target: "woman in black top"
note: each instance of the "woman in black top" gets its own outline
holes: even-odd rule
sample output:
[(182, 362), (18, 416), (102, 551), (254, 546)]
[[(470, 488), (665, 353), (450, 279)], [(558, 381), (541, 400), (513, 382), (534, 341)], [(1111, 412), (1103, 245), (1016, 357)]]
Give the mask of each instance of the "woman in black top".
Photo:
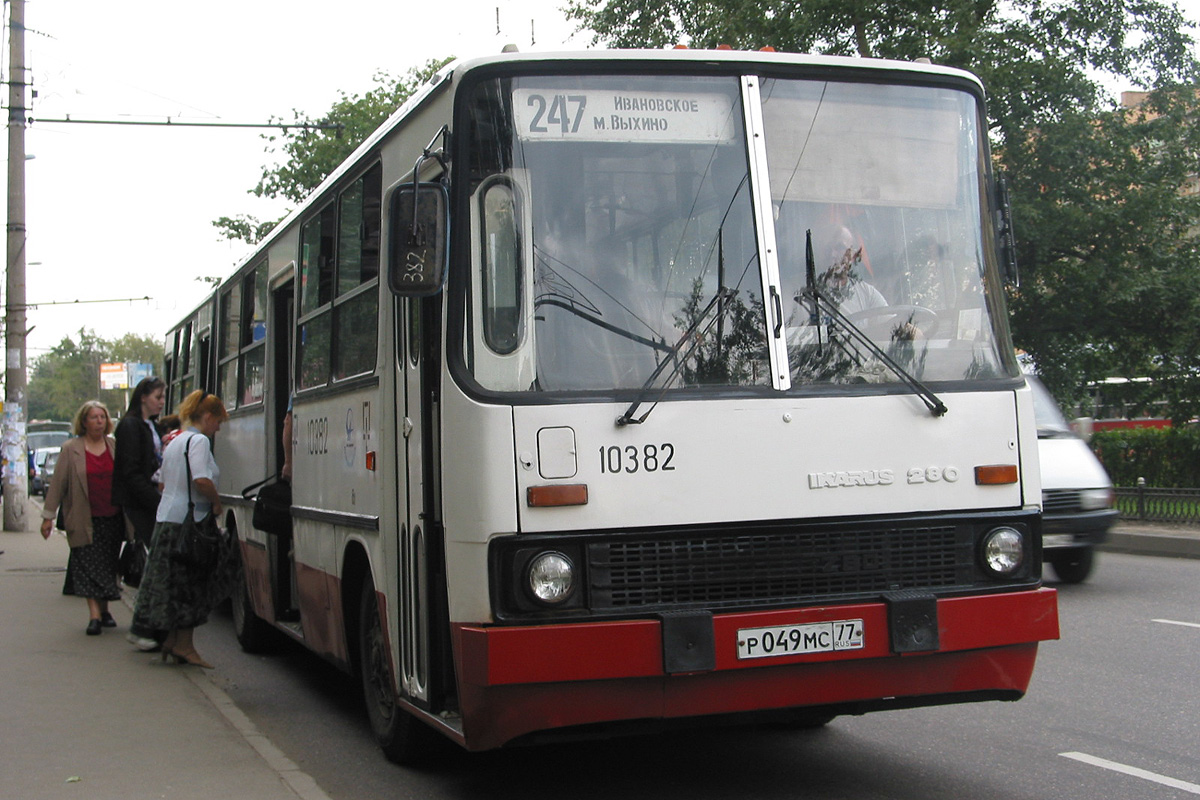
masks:
[[(165, 383), (155, 376), (140, 381), (133, 391), (128, 409), (115, 430), (116, 448), (112, 498), (114, 504), (121, 507), (134, 533), (135, 541), (149, 549), (160, 496), (155, 476), (161, 465), (162, 442), (156, 419), (165, 405)], [(135, 614), (128, 639), (140, 649), (149, 650), (156, 648), (162, 636), (143, 625)]]

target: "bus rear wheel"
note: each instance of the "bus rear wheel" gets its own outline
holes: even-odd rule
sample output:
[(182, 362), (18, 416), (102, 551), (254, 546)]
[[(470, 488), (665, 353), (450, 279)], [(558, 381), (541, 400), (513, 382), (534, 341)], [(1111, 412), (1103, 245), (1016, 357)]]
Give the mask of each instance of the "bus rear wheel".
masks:
[(398, 702), (388, 649), (387, 639), (384, 634), (374, 587), (371, 580), (364, 581), (359, 608), (359, 665), (365, 704), (374, 737), (388, 759), (397, 764), (412, 764), (425, 761), (431, 756), (435, 734), (424, 724), (402, 708)]

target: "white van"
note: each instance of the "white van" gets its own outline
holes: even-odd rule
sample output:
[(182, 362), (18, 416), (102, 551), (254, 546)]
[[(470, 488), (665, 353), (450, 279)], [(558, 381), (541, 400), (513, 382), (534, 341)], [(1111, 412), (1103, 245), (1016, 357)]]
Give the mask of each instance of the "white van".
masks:
[(1088, 578), (1094, 563), (1096, 546), (1105, 540), (1119, 513), (1114, 507), (1114, 494), (1111, 480), (1092, 450), (1070, 427), (1051, 394), (1037, 378), (1027, 376), (1033, 394), (1037, 427), (1043, 498), (1043, 557), (1063, 583), (1078, 583)]

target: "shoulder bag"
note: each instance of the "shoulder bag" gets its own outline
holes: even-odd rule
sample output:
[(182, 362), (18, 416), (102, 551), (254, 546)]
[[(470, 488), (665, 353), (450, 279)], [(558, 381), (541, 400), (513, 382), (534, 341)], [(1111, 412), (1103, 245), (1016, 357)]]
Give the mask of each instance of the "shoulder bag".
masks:
[(259, 530), (278, 535), (290, 535), (292, 531), (291, 507), (292, 495), (291, 484), (276, 476), (247, 487), (241, 495), (248, 500), (252, 495), (254, 499), (252, 526)]
[(122, 582), (130, 588), (138, 588), (141, 582), (147, 558), (146, 550), (143, 544), (135, 539), (123, 542), (119, 558), (119, 569)]
[(224, 535), (211, 512), (197, 523), (194, 514), (195, 505), (192, 495), (192, 475), (190, 467), (190, 445), (194, 435), (186, 442), (184, 457), (185, 461), (188, 497), (187, 513), (180, 530), (171, 545), (169, 555), (171, 560), (198, 571), (210, 571), (216, 566), (222, 550)]

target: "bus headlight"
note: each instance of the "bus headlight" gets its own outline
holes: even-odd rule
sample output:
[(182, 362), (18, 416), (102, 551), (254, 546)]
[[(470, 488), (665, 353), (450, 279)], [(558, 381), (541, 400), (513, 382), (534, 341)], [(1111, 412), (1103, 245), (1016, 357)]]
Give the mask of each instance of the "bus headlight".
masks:
[(575, 567), (568, 557), (558, 552), (544, 552), (531, 559), (527, 567), (528, 588), (533, 598), (542, 603), (549, 605), (558, 605), (570, 597), (575, 587)]
[(999, 527), (986, 534), (983, 544), (983, 561), (986, 568), (996, 575), (1002, 577), (1012, 577), (1022, 568), (1024, 560), (1024, 536), (1017, 530), (1010, 527)]

